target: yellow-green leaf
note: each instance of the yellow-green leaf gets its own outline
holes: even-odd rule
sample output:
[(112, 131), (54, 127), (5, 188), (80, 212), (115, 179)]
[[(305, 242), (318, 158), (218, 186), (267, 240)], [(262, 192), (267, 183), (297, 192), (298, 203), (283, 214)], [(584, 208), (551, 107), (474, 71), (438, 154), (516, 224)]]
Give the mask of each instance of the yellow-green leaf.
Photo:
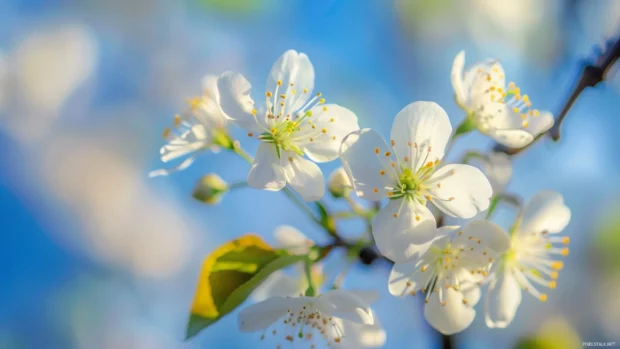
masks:
[(194, 336), (200, 331), (214, 323), (237, 307), (273, 272), (302, 260), (307, 257), (290, 255), (280, 250), (275, 250), (268, 245), (259, 237), (255, 235), (247, 235), (229, 242), (219, 247), (204, 260), (196, 291), (186, 332), (186, 339)]

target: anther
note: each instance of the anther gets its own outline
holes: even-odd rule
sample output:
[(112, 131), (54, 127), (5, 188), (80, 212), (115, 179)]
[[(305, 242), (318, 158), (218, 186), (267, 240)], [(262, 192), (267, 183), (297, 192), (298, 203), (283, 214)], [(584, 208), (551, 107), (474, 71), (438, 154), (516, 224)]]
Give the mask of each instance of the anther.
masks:
[(380, 151), (379, 148), (375, 148), (374, 152), (376, 153), (374, 154), (379, 154)]
[(278, 86), (281, 86), (282, 85), (282, 81), (280, 80), (278, 80), (277, 83)]
[(269, 98), (272, 97), (272, 93), (270, 92), (266, 92), (266, 96)]
[(247, 137), (253, 137), (253, 133), (251, 132), (250, 131), (247, 135), (249, 136)]
[(539, 298), (540, 301), (542, 302), (546, 302), (547, 300), (547, 295), (545, 294), (541, 294)]
[(386, 151), (384, 155), (387, 157), (391, 155), (391, 152), (388, 151), (387, 153)]

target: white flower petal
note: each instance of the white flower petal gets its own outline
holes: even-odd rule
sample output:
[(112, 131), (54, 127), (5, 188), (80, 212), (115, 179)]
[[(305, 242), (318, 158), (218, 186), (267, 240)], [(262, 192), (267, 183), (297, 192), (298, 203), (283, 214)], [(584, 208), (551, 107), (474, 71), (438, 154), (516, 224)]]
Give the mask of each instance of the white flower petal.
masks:
[(324, 196), (325, 188), (325, 180), (323, 174), (318, 166), (313, 162), (291, 152), (287, 152), (281, 151), (281, 165), (284, 170), (286, 181), (305, 201), (315, 201), (320, 199)]
[(309, 248), (314, 245), (313, 241), (309, 239), (301, 232), (297, 229), (291, 226), (284, 225), (276, 228), (274, 235), (279, 246), (287, 249), (291, 253), (300, 255), (309, 253)]
[(396, 199), (390, 201), (374, 218), (372, 224), (372, 231), (379, 251), (386, 257), (395, 262), (404, 262), (411, 258), (424, 253), (428, 247), (423, 245), (431, 241), (437, 234), (436, 222), (434, 216), (427, 207), (407, 199)]
[(445, 213), (454, 217), (469, 218), (474, 216), (479, 212), (488, 209), (490, 199), (493, 193), (492, 188), (488, 180), (480, 170), (470, 165), (458, 164), (447, 165), (437, 170), (428, 181), (430, 188), (429, 193), (433, 196), (432, 203)]
[[(373, 201), (378, 201), (386, 197), (387, 192), (385, 188), (386, 186), (390, 187), (397, 183), (397, 179), (396, 175), (391, 168), (387, 168), (382, 161), (386, 161), (382, 154), (390, 150), (381, 136), (371, 129), (364, 129), (353, 132), (345, 137), (340, 148), (340, 158), (354, 188), (358, 197)], [(381, 171), (385, 171), (385, 175), (380, 175)], [(379, 154), (374, 153), (379, 148)]]
[(481, 297), (481, 289), (477, 284), (473, 283), (466, 283), (460, 283), (460, 290), (462, 293), (465, 300), (467, 300), (467, 304), (472, 307), (476, 305), (479, 301)]
[(495, 140), (497, 142), (505, 146), (512, 148), (521, 148), (527, 145), (533, 141), (534, 137), (528, 132), (523, 130), (517, 129), (508, 129), (504, 130), (491, 130), (485, 133)]
[(353, 290), (348, 290), (348, 292), (360, 298), (362, 301), (368, 305), (375, 303), (380, 297), (380, 293), (378, 291), (372, 290), (361, 290), (351, 289)]
[(302, 304), (309, 300), (305, 297), (292, 298), (284, 297), (273, 297), (252, 305), (242, 310), (238, 315), (238, 325), (241, 332), (253, 332), (262, 331), (266, 329), (272, 324), (289, 313), (286, 312), (290, 309), (296, 309), (300, 308)]
[(299, 296), (301, 282), (297, 279), (289, 276), (279, 270), (268, 276), (252, 293), (252, 298), (256, 301), (262, 301), (272, 297), (294, 297)]
[[(371, 311), (374, 319), (374, 325), (365, 325), (343, 320), (336, 319), (336, 323), (341, 327), (342, 333), (342, 339), (337, 348), (348, 349), (379, 348), (385, 345), (386, 339), (386, 333), (375, 313)], [(338, 336), (338, 334), (334, 332), (334, 336)]]
[(265, 143), (264, 142), (259, 145), (254, 162), (249, 172), (247, 181), (250, 186), (257, 189), (263, 189), (273, 191), (281, 190), (286, 184), (285, 172), (280, 163), (280, 159), (278, 159), (276, 150), (273, 144)]
[[(496, 224), (490, 221), (484, 220), (477, 220), (471, 222), (463, 229), (461, 234), (456, 236), (453, 240), (453, 244), (459, 244), (471, 248), (475, 248), (475, 254), (480, 254), (480, 250), (484, 250), (486, 252), (495, 252), (495, 254), (500, 254), (507, 250), (511, 245), (511, 241), (510, 237), (506, 231)], [(488, 260), (488, 257), (483, 258)]]
[(194, 153), (193, 155), (184, 160), (178, 165), (174, 167), (167, 169), (162, 169), (156, 170), (149, 172), (148, 177), (151, 178), (159, 176), (166, 176), (174, 172), (182, 171), (183, 170), (190, 166), (194, 161), (198, 154), (199, 153)]
[[(314, 129), (308, 124), (299, 132), (301, 137), (306, 136), (303, 140), (303, 147), (306, 154), (309, 158), (316, 162), (326, 162), (331, 161), (337, 158), (339, 154), (339, 149), (342, 142), (343, 138), (352, 132), (359, 129), (357, 116), (350, 110), (335, 104), (319, 105), (311, 109), (312, 114), (311, 119), (312, 123), (316, 128)], [(311, 136), (313, 140), (310, 141)]]
[(485, 322), (489, 328), (505, 328), (511, 323), (522, 298), (521, 289), (516, 279), (508, 269), (499, 275), (491, 281), (485, 299)]
[(476, 313), (474, 309), (463, 303), (463, 294), (450, 288), (441, 290), (443, 299), (445, 305), (442, 304), (438, 293), (434, 293), (429, 297), (429, 301), (424, 308), (424, 314), (426, 319), (436, 330), (445, 335), (449, 335), (460, 332), (467, 328), (472, 322)]
[(554, 124), (554, 117), (552, 113), (548, 111), (540, 111), (540, 115), (536, 116), (530, 117), (528, 121), (529, 123), (527, 130), (534, 136), (538, 135), (549, 130)]
[(252, 112), (254, 109), (254, 102), (250, 96), (251, 84), (247, 81), (243, 75), (233, 72), (225, 72), (218, 79), (218, 85), (220, 104), (222, 111), (234, 122), (240, 127), (250, 132), (260, 133), (264, 130), (259, 124), (255, 116)]
[(410, 292), (419, 290), (427, 285), (431, 277), (433, 276), (431, 272), (422, 272), (416, 269), (419, 263), (418, 259), (401, 263), (395, 263), (390, 273), (388, 284), (389, 292), (394, 296), (404, 297), (410, 294)]
[[(488, 61), (483, 65), (477, 67), (475, 71), (470, 74), (474, 74), (466, 77), (471, 79), (470, 98), (470, 103), (474, 110), (478, 110), (482, 106), (502, 99), (501, 94), (498, 90), (500, 88), (505, 91), (505, 74), (500, 62), (496, 60), (494, 61)], [(494, 91), (490, 88), (495, 87)]]
[(564, 205), (564, 201), (562, 195), (556, 192), (550, 191), (541, 191), (532, 198), (525, 206), (523, 213), (523, 218), (519, 229), (519, 233), (524, 234), (541, 233), (545, 231), (549, 233), (557, 233), (563, 231), (570, 221), (571, 215), (570, 209)]
[(374, 321), (370, 308), (360, 297), (350, 292), (340, 289), (335, 289), (320, 295), (316, 298), (315, 305), (320, 311), (338, 318), (362, 324), (372, 325)]
[(457, 101), (460, 105), (465, 105), (467, 102), (468, 96), (467, 92), (463, 83), (463, 73), (465, 61), (465, 51), (460, 51), (456, 56), (453, 62), (451, 73), (451, 82), (455, 93), (455, 97)]
[(202, 149), (206, 149), (208, 145), (207, 141), (202, 141), (186, 142), (180, 141), (182, 142), (170, 143), (165, 145), (160, 149), (161, 157), (162, 162), (167, 162), (184, 156), (198, 151)]
[(401, 165), (409, 167), (416, 171), (427, 162), (443, 159), (445, 147), (451, 135), (452, 129), (448, 116), (444, 109), (434, 102), (426, 102), (420, 101), (411, 103), (400, 111), (394, 119), (391, 134), (391, 141), (398, 160)]
[[(266, 87), (266, 91), (273, 92), (276, 96), (282, 94), (287, 96), (284, 101), (286, 110), (295, 111), (304, 105), (312, 94), (314, 86), (315, 75), (313, 66), (306, 54), (297, 52), (294, 50), (288, 50), (275, 62), (268, 77)], [(281, 86), (278, 86), (278, 81), (281, 81)], [(308, 91), (304, 93), (304, 88)], [(278, 92), (275, 94), (276, 88)]]
[[(478, 76), (492, 69), (493, 65), (498, 61), (490, 59), (488, 60), (482, 61), (474, 64), (465, 71), (463, 79), (463, 83), (464, 87), (468, 94), (468, 101), (471, 102), (470, 91), (472, 87), (474, 82)], [(501, 72), (503, 72), (503, 68), (501, 66), (497, 69), (501, 69)], [(500, 78), (497, 83), (502, 83)], [(499, 74), (498, 76), (495, 78), (499, 78)]]
[(210, 98), (214, 100), (219, 104), (220, 98), (219, 94), (218, 83), (219, 77), (215, 75), (208, 74), (203, 77), (201, 81), (201, 86), (203, 91), (203, 95)]

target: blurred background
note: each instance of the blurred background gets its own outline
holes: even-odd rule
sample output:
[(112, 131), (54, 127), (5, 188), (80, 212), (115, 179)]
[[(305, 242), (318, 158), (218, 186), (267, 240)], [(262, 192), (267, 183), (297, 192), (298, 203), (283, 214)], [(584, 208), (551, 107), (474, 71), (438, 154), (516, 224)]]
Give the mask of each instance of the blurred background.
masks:
[[(280, 193), (243, 189), (228, 194), (221, 205), (209, 207), (191, 198), (191, 190), (200, 176), (213, 171), (229, 181), (244, 180), (249, 166), (231, 154), (205, 154), (186, 171), (148, 180), (148, 172), (162, 167), (158, 157), (162, 131), (182, 108), (185, 98), (199, 94), (202, 75), (232, 70), (242, 72), (259, 92), (274, 61), (289, 47), (308, 54), (316, 70), (316, 90), (357, 112), (361, 127), (372, 127), (387, 136), (395, 113), (414, 100), (435, 100), (447, 110), (454, 126), (465, 116), (453, 101), (450, 74), (453, 57), (464, 48), (468, 64), (491, 57), (501, 58), (508, 77), (530, 95), (537, 108), (558, 112), (579, 72), (579, 65), (620, 29), (620, 0), (467, 0), (285, 0), (0, 0), (0, 289), (0, 348), (260, 348), (257, 334), (239, 334), (234, 313), (186, 343), (182, 339), (202, 259), (219, 244), (248, 232), (257, 232), (273, 242), (272, 232), (279, 224), (289, 224), (321, 242), (326, 237)], [(541, 189), (561, 191), (574, 216), (565, 233), (571, 237), (571, 254), (546, 304), (526, 295), (512, 325), (503, 331), (486, 328), (481, 303), (473, 326), (455, 337), (459, 348), (581, 347), (581, 341), (614, 341), (620, 346), (620, 169), (618, 130), (620, 126), (620, 74), (611, 74), (612, 79), (583, 93), (566, 118), (560, 143), (544, 140), (514, 159), (514, 177), (508, 189), (527, 199)], [(391, 298), (382, 286), (382, 299), (374, 306), (388, 333), (386, 348), (437, 348), (440, 340), (424, 321), (419, 300)], [(387, 280), (388, 267), (380, 263), (371, 267), (353, 266), (346, 287), (373, 288), (376, 280)], [(478, 134), (459, 139), (452, 153), (455, 159), (468, 149), (488, 149), (492, 142)], [(340, 164), (336, 161), (322, 166), (326, 176)], [(245, 138), (243, 146), (253, 152), (257, 146)], [(339, 270), (337, 262), (326, 270)]]

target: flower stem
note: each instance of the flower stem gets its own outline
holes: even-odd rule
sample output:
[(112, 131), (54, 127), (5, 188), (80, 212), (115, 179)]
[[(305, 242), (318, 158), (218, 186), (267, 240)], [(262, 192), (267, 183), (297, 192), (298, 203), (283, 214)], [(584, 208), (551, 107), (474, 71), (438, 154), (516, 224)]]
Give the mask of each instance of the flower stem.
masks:
[(248, 185), (249, 184), (245, 181), (238, 181), (240, 182), (231, 183), (228, 185), (228, 189), (231, 190), (242, 188), (246, 188)]
[(305, 272), (308, 284), (308, 288), (306, 289), (305, 296), (312, 297), (316, 294), (315, 288), (313, 284), (312, 276), (311, 267), (312, 262), (311, 262), (310, 258), (306, 258), (305, 263)]
[(236, 147), (232, 150), (238, 155), (249, 163), (252, 164), (254, 160), (252, 156), (247, 153), (246, 151), (239, 147)]
[(313, 221), (318, 224), (322, 226), (323, 225), (320, 220), (316, 217), (315, 213), (302, 201), (287, 187), (284, 187), (281, 191), (295, 204)]
[[(303, 211), (315, 222), (320, 225), (322, 225), (320, 221), (305, 203), (298, 198), (288, 187), (284, 187), (282, 190), (287, 197), (294, 203)], [(234, 152), (249, 163), (252, 164), (254, 160), (253, 157), (240, 147), (235, 147), (233, 150)]]

